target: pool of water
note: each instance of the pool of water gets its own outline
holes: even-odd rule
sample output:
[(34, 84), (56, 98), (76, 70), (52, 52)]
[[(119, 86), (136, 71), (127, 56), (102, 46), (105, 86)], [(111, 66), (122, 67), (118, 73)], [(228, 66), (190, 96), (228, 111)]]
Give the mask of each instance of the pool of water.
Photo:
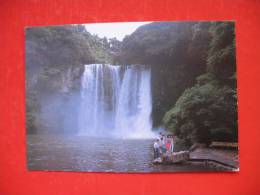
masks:
[(152, 145), (154, 140), (150, 139), (122, 139), (100, 138), (81, 136), (66, 136), (54, 135), (50, 136), (36, 135), (27, 135), (27, 165), (29, 170), (67, 171), (77, 171), (100, 172), (172, 172), (195, 171), (207, 171), (208, 168), (201, 165), (188, 165), (183, 164), (175, 165), (152, 165), (153, 155)]

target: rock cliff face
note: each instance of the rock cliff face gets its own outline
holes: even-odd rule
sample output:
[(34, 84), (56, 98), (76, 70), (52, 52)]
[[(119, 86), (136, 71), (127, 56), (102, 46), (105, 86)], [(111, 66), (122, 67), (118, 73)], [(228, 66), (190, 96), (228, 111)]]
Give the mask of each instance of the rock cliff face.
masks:
[(225, 141), (237, 141), (237, 107), (236, 74), (234, 22), (158, 22), (142, 26), (122, 41), (112, 40), (101, 39), (88, 33), (82, 25), (75, 25), (32, 28), (26, 29), (26, 101), (27, 127), (28, 133), (40, 132), (47, 133), (50, 129), (52, 133), (75, 133), (78, 116), (77, 105), (80, 101), (80, 79), (84, 70), (84, 64), (104, 63), (151, 65), (152, 111), (153, 127), (164, 125), (167, 129), (173, 132), (187, 143), (200, 142), (208, 143), (213, 139), (225, 138)]
[[(110, 62), (111, 58), (111, 54), (103, 45), (102, 40), (88, 33), (82, 25), (69, 25), (67, 26), (40, 27), (26, 28), (26, 99), (27, 129), (28, 133), (36, 133), (34, 132), (48, 133), (49, 129), (53, 133), (65, 132), (72, 133), (70, 129), (78, 129), (69, 125), (74, 121), (76, 125), (77, 115), (77, 109), (72, 109), (78, 101), (79, 95), (80, 79), (84, 70), (84, 64), (95, 63), (101, 63)], [(60, 129), (61, 123), (64, 129)]]
[(117, 60), (122, 63), (127, 63), (148, 64), (152, 65), (152, 90), (153, 108), (152, 115), (155, 128), (163, 124), (167, 129), (173, 132), (178, 136), (186, 141), (186, 144), (191, 144), (195, 142), (209, 143), (213, 140), (232, 141), (237, 141), (237, 107), (236, 74), (235, 43), (234, 22), (160, 22), (158, 23), (152, 23), (142, 26), (129, 36), (124, 39), (122, 45), (121, 53), (117, 56)]
[(190, 22), (158, 22), (156, 23), (151, 23), (140, 27), (132, 34), (123, 40), (121, 52), (117, 59), (121, 63), (126, 63), (147, 64), (152, 65), (152, 73), (153, 113), (152, 111), (154, 127), (161, 126), (164, 114), (171, 108), (172, 108), (179, 97), (185, 89), (194, 85), (196, 81), (196, 77), (206, 71), (206, 58), (209, 45), (210, 35), (208, 31), (210, 24), (209, 22), (204, 23)]
[(74, 126), (72, 126), (72, 123), (77, 125), (77, 105), (79, 102), (80, 95), (79, 91), (80, 85), (80, 78), (82, 74), (82, 67), (68, 67), (68, 69), (61, 72), (52, 76), (48, 76), (45, 78), (40, 77), (37, 84), (38, 98), (37, 98), (39, 105), (39, 112), (35, 112), (36, 120), (36, 125), (39, 133), (48, 133), (51, 129), (51, 133), (74, 133), (73, 130), (78, 129)]

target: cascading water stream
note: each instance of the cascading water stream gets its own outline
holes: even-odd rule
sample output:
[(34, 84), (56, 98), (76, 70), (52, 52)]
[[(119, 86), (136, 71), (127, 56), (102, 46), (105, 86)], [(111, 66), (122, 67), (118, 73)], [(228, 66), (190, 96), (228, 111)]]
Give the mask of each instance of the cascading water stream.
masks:
[(141, 65), (119, 66), (104, 64), (93, 64), (89, 65), (86, 65), (82, 79), (81, 92), (81, 104), (79, 125), (80, 129), (80, 135), (95, 136), (112, 136), (120, 138), (145, 138), (153, 136), (152, 129), (151, 113), (152, 109), (151, 86), (151, 72), (150, 67)]

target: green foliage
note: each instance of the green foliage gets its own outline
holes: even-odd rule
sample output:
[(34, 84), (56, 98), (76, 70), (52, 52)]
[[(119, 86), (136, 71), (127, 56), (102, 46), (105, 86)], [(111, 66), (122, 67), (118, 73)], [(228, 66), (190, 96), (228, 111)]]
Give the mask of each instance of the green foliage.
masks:
[(111, 62), (111, 57), (110, 53), (106, 49), (103, 43), (103, 40), (99, 38), (88, 33), (82, 25), (69, 25), (65, 26), (58, 26), (42, 27), (26, 28), (26, 62), (28, 67), (33, 66), (54, 66), (52, 65), (59, 66), (57, 65), (63, 66), (80, 65), (84, 64), (100, 62), (100, 63)]
[(116, 60), (122, 64), (147, 64), (152, 65), (152, 84), (153, 88), (152, 92), (153, 100), (153, 110), (152, 114), (154, 126), (160, 126), (165, 113), (173, 106), (185, 89), (193, 86), (196, 81), (196, 77), (204, 73), (208, 64), (206, 60), (208, 53), (209, 45), (211, 38), (211, 33), (208, 31), (212, 24), (213, 23), (208, 22), (160, 22), (158, 23), (151, 23), (140, 27), (132, 34), (124, 39), (122, 45), (121, 52)]
[(187, 49), (188, 45), (186, 44), (191, 40), (192, 26), (196, 23), (192, 22), (180, 23), (164, 22), (156, 22), (158, 23), (153, 23), (142, 26), (139, 28), (132, 34), (124, 39), (122, 44), (121, 55), (119, 61), (124, 62), (135, 64), (153, 64), (158, 64), (158, 62), (165, 62), (165, 60), (174, 59), (183, 60), (185, 59), (178, 55), (184, 55), (183, 51)]
[(233, 75), (236, 70), (235, 41), (234, 23), (232, 22), (221, 22), (223, 23), (216, 22), (210, 27), (210, 31), (212, 38), (210, 45), (210, 49), (208, 53), (207, 64), (207, 70), (213, 74), (214, 74), (220, 79), (224, 80), (228, 78)]
[(174, 107), (167, 112), (163, 118), (163, 122), (168, 129), (190, 144), (197, 142), (200, 142), (208, 144), (212, 141), (237, 141), (237, 102), (236, 79), (235, 43), (234, 30), (234, 23), (230, 22), (217, 22), (211, 24), (209, 31), (211, 38), (208, 54), (206, 59), (207, 63), (207, 68), (206, 73), (197, 77), (196, 83), (193, 87), (186, 89), (178, 99)]
[(27, 105), (27, 126), (30, 132), (35, 132), (35, 122), (37, 118), (36, 114), (40, 109), (38, 97), (43, 97), (48, 93), (58, 93), (58, 91), (70, 91), (77, 87), (77, 81), (83, 72), (82, 65), (92, 63), (141, 64), (147, 64), (152, 65), (152, 88), (153, 110), (152, 115), (155, 127), (163, 123), (167, 129), (175, 133), (179, 138), (180, 145), (189, 145), (195, 142), (208, 143), (213, 140), (232, 141), (237, 141), (237, 104), (236, 81), (235, 36), (233, 22), (160, 22), (143, 25), (121, 42), (115, 39), (99, 38), (88, 33), (82, 25), (76, 25), (30, 28), (26, 29), (26, 43)]
[[(173, 108), (167, 112), (163, 120), (164, 123), (168, 130), (172, 131), (181, 138), (186, 139), (188, 143), (201, 142), (209, 144), (213, 140), (220, 140), (225, 141), (229, 140), (236, 141), (237, 139), (237, 107), (236, 90), (232, 89), (233, 88), (227, 86), (221, 87), (216, 81), (212, 80), (212, 81), (201, 85), (198, 84), (191, 88), (186, 90), (178, 100)], [(221, 133), (221, 136), (218, 134)]]
[(123, 43), (115, 38), (110, 38), (108, 44), (109, 42), (109, 48), (111, 52), (117, 53), (121, 51), (122, 44)]
[(35, 27), (26, 29), (26, 95), (26, 121), (28, 133), (33, 133), (37, 132), (36, 126), (38, 113), (40, 115), (42, 103), (41, 100), (49, 96), (60, 97), (64, 107), (69, 105), (66, 101), (61, 98), (71, 93), (80, 86), (79, 79), (83, 72), (84, 68), (83, 64), (96, 63), (108, 63), (112, 62), (112, 55), (109, 49), (109, 44), (106, 39), (102, 39), (87, 32), (83, 25), (68, 25), (66, 26)]

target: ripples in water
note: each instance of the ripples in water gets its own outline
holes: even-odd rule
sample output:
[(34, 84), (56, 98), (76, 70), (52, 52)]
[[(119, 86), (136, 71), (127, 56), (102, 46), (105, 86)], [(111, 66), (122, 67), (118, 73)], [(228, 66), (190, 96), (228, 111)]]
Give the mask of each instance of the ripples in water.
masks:
[(153, 139), (117, 139), (99, 138), (79, 136), (56, 136), (28, 135), (27, 138), (27, 161), (29, 170), (73, 171), (105, 172), (169, 172), (192, 171), (206, 170), (206, 168), (202, 166), (186, 165), (152, 165), (153, 155), (153, 151), (152, 149)]

